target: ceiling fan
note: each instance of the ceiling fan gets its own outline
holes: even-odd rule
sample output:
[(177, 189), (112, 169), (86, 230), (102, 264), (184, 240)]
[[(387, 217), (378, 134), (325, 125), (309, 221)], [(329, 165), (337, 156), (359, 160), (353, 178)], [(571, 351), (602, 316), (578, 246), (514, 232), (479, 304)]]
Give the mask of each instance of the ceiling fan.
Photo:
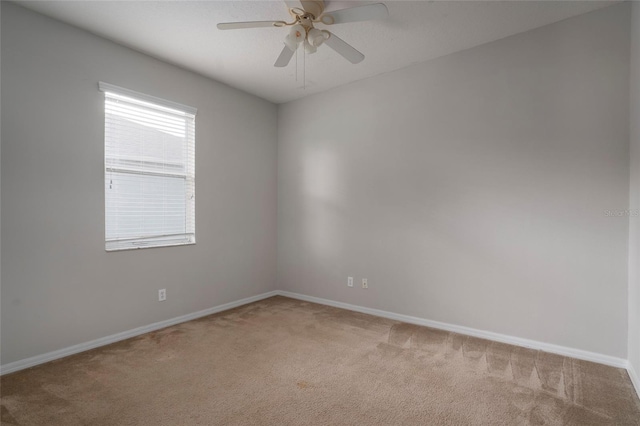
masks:
[(324, 13), (324, 0), (284, 0), (293, 20), (292, 22), (280, 21), (261, 21), (220, 23), (216, 26), (221, 30), (274, 27), (279, 28), (287, 26), (291, 27), (289, 34), (284, 39), (285, 46), (274, 64), (277, 67), (285, 67), (290, 61), (296, 50), (303, 44), (306, 52), (310, 54), (315, 53), (318, 47), (325, 44), (355, 65), (364, 59), (364, 55), (353, 47), (329, 31), (315, 28), (313, 24), (323, 24), (328, 26), (337, 24), (378, 19), (382, 19), (388, 16), (388, 9), (383, 3), (370, 4)]

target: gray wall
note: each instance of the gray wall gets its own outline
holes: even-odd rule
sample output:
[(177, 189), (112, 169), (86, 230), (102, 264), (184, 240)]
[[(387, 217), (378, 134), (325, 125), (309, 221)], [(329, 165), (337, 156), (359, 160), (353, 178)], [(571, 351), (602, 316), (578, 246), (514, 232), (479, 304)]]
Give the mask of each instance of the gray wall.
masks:
[[(629, 3), (605, 9), (280, 106), (279, 115), (278, 168), (278, 277), (280, 289), (625, 358), (627, 354), (627, 274), (628, 220), (606, 216), (605, 211), (626, 210), (629, 198)], [(347, 275), (356, 276), (356, 288), (346, 287)], [(361, 277), (369, 278), (369, 290), (358, 288)]]
[[(277, 107), (270, 103), (8, 3), (2, 1), (2, 165), (2, 308), (2, 363), (6, 363), (272, 290), (276, 283)], [(97, 90), (98, 81), (103, 81), (198, 108), (196, 139), (196, 221), (197, 245), (107, 253), (104, 249), (103, 125), (103, 94)], [(158, 288), (167, 288), (168, 301), (157, 303)]]
[(629, 259), (629, 311), (628, 358), (636, 373), (640, 375), (640, 216), (640, 162), (640, 46), (640, 4), (634, 2), (632, 8), (631, 59), (631, 107), (630, 111), (631, 135), (631, 145), (630, 149), (631, 167), (630, 210)]
[[(639, 274), (640, 224), (632, 216), (630, 235), (626, 218), (607, 217), (605, 211), (623, 211), (629, 206), (628, 119), (629, 4), (616, 6), (281, 106), (279, 114), (272, 104), (5, 2), (1, 6), (2, 159), (1, 355), (3, 364), (278, 288), (621, 357), (627, 356), (627, 235), (629, 240), (629, 359), (640, 372)], [(96, 87), (100, 80), (197, 107), (197, 245), (113, 253), (104, 252), (103, 133), (103, 97)], [(640, 204), (640, 129), (632, 119), (631, 210)], [(640, 78), (640, 12), (634, 4), (633, 82)], [(640, 93), (632, 84), (632, 116), (638, 116)], [(168, 301), (156, 302), (158, 288), (168, 288)], [(346, 288), (346, 276), (356, 276), (356, 289)], [(370, 290), (357, 288), (362, 277), (369, 278)], [(276, 282), (276, 236), (278, 240), (278, 286)], [(276, 191), (279, 211), (276, 235)]]

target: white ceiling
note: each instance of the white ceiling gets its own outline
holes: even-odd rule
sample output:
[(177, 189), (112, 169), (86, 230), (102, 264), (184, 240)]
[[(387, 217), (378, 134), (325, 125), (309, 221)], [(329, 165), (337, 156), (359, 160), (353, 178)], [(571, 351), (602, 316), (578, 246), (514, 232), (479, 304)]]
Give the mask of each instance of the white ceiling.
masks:
[[(613, 1), (409, 1), (385, 0), (391, 15), (387, 20), (334, 25), (330, 30), (365, 54), (365, 60), (354, 66), (324, 45), (315, 54), (306, 57), (306, 89), (302, 88), (302, 55), (300, 56), (297, 82), (295, 56), (287, 68), (274, 68), (273, 64), (283, 46), (282, 41), (287, 33), (287, 28), (265, 28), (225, 31), (218, 30), (215, 25), (220, 22), (252, 20), (290, 20), (283, 1), (17, 1), (24, 6), (166, 61), (191, 70), (276, 103), (281, 103), (482, 44), (610, 5)], [(374, 2), (342, 1), (327, 0), (326, 11)]]

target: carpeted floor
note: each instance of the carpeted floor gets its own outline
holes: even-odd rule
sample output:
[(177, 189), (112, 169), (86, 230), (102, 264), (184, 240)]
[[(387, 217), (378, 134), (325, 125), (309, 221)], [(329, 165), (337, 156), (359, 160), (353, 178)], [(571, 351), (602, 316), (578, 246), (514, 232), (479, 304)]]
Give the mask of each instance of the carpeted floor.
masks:
[(624, 370), (324, 306), (280, 297), (272, 298), (1, 377), (1, 425), (154, 425), (592, 425), (640, 425), (640, 403)]

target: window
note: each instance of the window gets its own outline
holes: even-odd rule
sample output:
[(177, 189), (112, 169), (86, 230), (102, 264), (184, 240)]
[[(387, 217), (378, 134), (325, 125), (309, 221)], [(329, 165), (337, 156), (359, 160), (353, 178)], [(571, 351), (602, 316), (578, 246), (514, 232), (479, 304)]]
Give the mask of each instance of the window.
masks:
[(99, 87), (105, 94), (105, 247), (106, 251), (140, 248), (195, 244), (195, 119), (196, 109), (100, 82)]

